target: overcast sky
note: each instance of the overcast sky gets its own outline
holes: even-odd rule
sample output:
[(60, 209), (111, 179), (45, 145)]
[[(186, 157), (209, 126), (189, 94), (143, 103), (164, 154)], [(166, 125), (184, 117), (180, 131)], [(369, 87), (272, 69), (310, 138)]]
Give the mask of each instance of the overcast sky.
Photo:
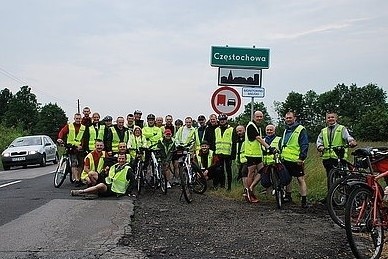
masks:
[[(185, 1), (153, 0), (141, 1), (33, 0), (1, 0), (0, 17), (0, 89), (9, 88), (14, 94), (25, 84), (31, 86), (40, 103), (56, 103), (63, 108), (70, 120), (77, 109), (77, 98), (82, 106), (89, 106), (93, 112), (111, 116), (125, 115), (139, 109), (143, 111), (143, 117), (150, 112), (160, 116), (172, 114), (174, 119), (213, 113), (210, 102), (211, 95), (218, 87), (218, 69), (210, 66), (210, 56), (211, 46), (252, 47), (270, 49), (270, 68), (262, 72), (262, 85), (265, 89), (266, 96), (256, 101), (263, 101), (270, 112), (274, 114), (273, 101), (284, 101), (289, 92), (294, 91), (304, 94), (311, 89), (319, 94), (334, 88), (338, 83), (364, 85), (374, 83), (386, 91), (388, 87), (388, 0), (343, 0), (329, 1), (305, 0), (287, 1), (279, 0), (263, 1)], [(250, 98), (243, 98), (242, 113), (244, 104), (250, 103)]]

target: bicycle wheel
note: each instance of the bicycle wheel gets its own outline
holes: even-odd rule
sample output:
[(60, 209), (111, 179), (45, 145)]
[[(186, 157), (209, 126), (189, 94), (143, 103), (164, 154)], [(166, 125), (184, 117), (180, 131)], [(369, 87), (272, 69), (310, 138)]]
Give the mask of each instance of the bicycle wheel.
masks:
[(59, 188), (63, 183), (66, 177), (67, 171), (68, 171), (68, 167), (67, 158), (66, 158), (62, 156), (56, 170), (54, 174), (54, 186), (57, 188)]
[(337, 181), (333, 184), (328, 192), (327, 199), (327, 208), (330, 216), (335, 223), (342, 228), (346, 227), (345, 226), (345, 206), (349, 196), (352, 187), (348, 185), (348, 179), (337, 179)]
[(182, 193), (187, 203), (191, 203), (192, 201), (192, 194), (191, 189), (189, 185), (189, 173), (186, 167), (179, 167), (179, 173), (181, 184)]
[(198, 194), (203, 194), (207, 189), (207, 181), (205, 177), (202, 172), (195, 172), (193, 177), (193, 191)]
[(346, 173), (344, 171), (337, 168), (334, 168), (330, 170), (327, 181), (329, 182), (329, 189), (335, 184), (337, 180), (343, 178)]
[(347, 238), (353, 253), (357, 258), (380, 258), (382, 251), (384, 239), (384, 232), (382, 224), (382, 215), (379, 207), (376, 211), (376, 222), (374, 222), (373, 215), (373, 192), (369, 189), (364, 187), (360, 187), (353, 190), (349, 197), (349, 200), (346, 206), (345, 217), (345, 226)]
[(139, 160), (136, 167), (136, 169), (135, 178), (137, 190), (137, 194), (140, 195), (141, 193), (142, 188), (144, 180), (143, 175), (143, 169), (142, 164)]
[(70, 158), (69, 156), (67, 160), (67, 164), (66, 171), (67, 171), (66, 175), (69, 175), (70, 181), (72, 183), (76, 182), (75, 181), (75, 179), (73, 177), (72, 173), (72, 169), (70, 159)]
[(146, 183), (148, 186), (149, 187), (154, 190), (156, 187), (157, 186), (156, 181), (154, 168), (153, 163), (150, 163), (146, 168), (146, 170), (142, 172), (144, 172), (144, 179)]
[(162, 165), (160, 164), (158, 164), (158, 175), (160, 176), (158, 176), (160, 187), (160, 191), (161, 189), (163, 194), (167, 194), (167, 184), (166, 171), (165, 173), (162, 169)]
[(274, 166), (271, 166), (270, 168), (270, 172), (272, 184), (272, 187), (275, 193), (277, 208), (280, 209), (282, 208), (283, 196), (283, 191), (278, 174)]

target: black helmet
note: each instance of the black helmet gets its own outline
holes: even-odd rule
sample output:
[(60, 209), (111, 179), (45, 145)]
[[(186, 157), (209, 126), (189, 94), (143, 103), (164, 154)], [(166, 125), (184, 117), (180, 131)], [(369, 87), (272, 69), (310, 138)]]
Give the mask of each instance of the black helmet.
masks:
[(108, 115), (104, 117), (103, 121), (111, 121), (114, 119), (110, 116)]
[(183, 121), (181, 119), (177, 119), (176, 121), (175, 119), (175, 125), (183, 125)]
[(137, 109), (137, 110), (134, 111), (134, 114), (140, 114), (141, 116), (142, 112), (141, 111)]
[(147, 116), (147, 120), (151, 120), (149, 119), (154, 120), (155, 120), (155, 115), (153, 114), (148, 114)]
[(226, 114), (219, 114), (218, 119), (219, 120), (227, 120), (228, 118)]

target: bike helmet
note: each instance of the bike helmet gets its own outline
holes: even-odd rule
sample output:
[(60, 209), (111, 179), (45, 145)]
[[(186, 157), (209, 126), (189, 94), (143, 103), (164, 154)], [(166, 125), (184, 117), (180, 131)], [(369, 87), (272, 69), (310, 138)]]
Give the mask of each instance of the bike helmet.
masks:
[(153, 114), (148, 114), (147, 116), (147, 120), (155, 120), (155, 115)]
[(140, 114), (141, 116), (142, 112), (141, 110), (136, 110), (135, 109), (134, 114)]
[(114, 119), (112, 117), (108, 115), (109, 116), (105, 116), (103, 120), (104, 121), (111, 121)]
[(219, 120), (227, 120), (228, 118), (226, 114), (219, 114), (218, 119)]

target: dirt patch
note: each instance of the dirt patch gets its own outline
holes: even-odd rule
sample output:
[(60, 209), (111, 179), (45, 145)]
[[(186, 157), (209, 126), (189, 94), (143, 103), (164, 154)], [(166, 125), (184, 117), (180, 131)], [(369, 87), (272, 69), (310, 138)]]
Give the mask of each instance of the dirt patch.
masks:
[(180, 189), (176, 187), (166, 195), (151, 192), (147, 192), (136, 200), (131, 233), (127, 238), (130, 245), (140, 250), (149, 257), (194, 258), (336, 258), (353, 258), (352, 254), (346, 240), (345, 231), (334, 225), (323, 206), (317, 205), (307, 209), (300, 208), (298, 204), (287, 204), (283, 210), (277, 210), (274, 201), (256, 204), (248, 204), (242, 201), (226, 200), (215, 196), (208, 192), (203, 195), (195, 195), (193, 203), (187, 204), (183, 199), (180, 201)]

